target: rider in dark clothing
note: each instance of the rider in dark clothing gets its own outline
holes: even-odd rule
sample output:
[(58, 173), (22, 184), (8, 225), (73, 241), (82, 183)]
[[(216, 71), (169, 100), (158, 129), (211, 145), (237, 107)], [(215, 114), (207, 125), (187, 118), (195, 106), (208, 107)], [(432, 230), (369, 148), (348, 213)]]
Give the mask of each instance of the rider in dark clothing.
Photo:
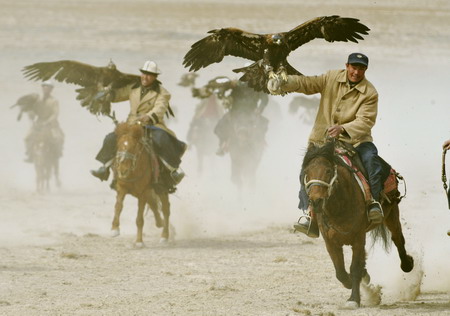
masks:
[(228, 83), (230, 87), (228, 95), (223, 97), (224, 102), (226, 107), (228, 107), (228, 111), (219, 121), (216, 126), (214, 131), (219, 139), (219, 149), (217, 152), (218, 155), (224, 155), (227, 150), (230, 137), (233, 130), (233, 123), (243, 119), (249, 124), (252, 123), (255, 127), (255, 138), (257, 139), (264, 140), (265, 133), (267, 132), (268, 120), (261, 115), (268, 103), (268, 95), (262, 92), (258, 92), (253, 89), (248, 87), (246, 83), (236, 80), (235, 80)]

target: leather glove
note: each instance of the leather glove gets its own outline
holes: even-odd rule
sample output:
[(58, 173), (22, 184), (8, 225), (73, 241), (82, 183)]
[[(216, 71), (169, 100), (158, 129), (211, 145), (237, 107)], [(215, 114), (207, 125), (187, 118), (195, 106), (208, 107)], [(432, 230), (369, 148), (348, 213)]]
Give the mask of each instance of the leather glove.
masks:
[(276, 78), (270, 78), (267, 83), (267, 88), (272, 95), (277, 95), (282, 94), (282, 92), (281, 87), (283, 82), (282, 81), (280, 77), (279, 79), (278, 75)]

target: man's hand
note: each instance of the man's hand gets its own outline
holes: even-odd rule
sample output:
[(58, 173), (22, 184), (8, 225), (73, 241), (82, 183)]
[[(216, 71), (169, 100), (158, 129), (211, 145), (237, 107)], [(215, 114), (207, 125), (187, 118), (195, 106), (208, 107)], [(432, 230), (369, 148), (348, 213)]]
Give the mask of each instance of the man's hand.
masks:
[(345, 131), (343, 127), (344, 126), (338, 125), (334, 125), (330, 127), (329, 127), (327, 131), (327, 132), (330, 137), (336, 138), (342, 133)]
[(151, 123), (151, 117), (145, 114), (144, 115), (140, 115), (137, 119), (137, 121), (141, 122), (142, 124), (146, 125)]

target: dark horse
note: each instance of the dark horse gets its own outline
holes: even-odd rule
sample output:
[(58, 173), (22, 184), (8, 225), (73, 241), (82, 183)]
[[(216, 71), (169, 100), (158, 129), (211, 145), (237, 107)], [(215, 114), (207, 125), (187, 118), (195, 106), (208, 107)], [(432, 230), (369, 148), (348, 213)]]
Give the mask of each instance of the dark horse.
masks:
[(54, 175), (57, 187), (61, 186), (59, 175), (59, 161), (60, 155), (50, 127), (48, 126), (40, 126), (36, 128), (34, 135), (34, 139), (32, 147), (32, 154), (36, 175), (36, 189), (38, 193), (44, 193), (50, 191), (50, 181), (52, 174)]
[[(366, 233), (369, 227), (369, 222), (366, 211), (366, 203), (364, 195), (350, 169), (342, 163), (342, 159), (336, 154), (334, 140), (321, 147), (310, 146), (304, 158), (303, 165), (305, 187), (328, 251), (335, 268), (337, 278), (347, 289), (351, 289), (351, 295), (346, 304), (350, 308), (357, 308), (360, 304), (360, 284), (363, 279), (367, 284), (370, 279), (365, 266), (366, 262)], [(382, 203), (384, 214), (384, 223), (372, 230), (374, 237), (382, 239), (386, 246), (389, 242), (386, 227), (390, 230), (392, 240), (397, 247), (401, 263), (401, 269), (405, 272), (409, 272), (413, 269), (414, 263), (413, 258), (405, 251), (405, 242), (399, 217), (399, 198), (400, 194), (396, 188), (390, 192), (386, 193), (387, 198)], [(343, 252), (343, 245), (348, 245), (352, 247), (352, 259), (350, 269), (350, 274), (346, 271)]]
[[(151, 147), (145, 139), (144, 129), (140, 124), (130, 125), (127, 123), (120, 123), (115, 130), (117, 137), (117, 152), (113, 166), (114, 175), (116, 180), (115, 188), (117, 192), (114, 218), (112, 224), (112, 237), (120, 235), (120, 215), (123, 208), (123, 202), (126, 195), (130, 194), (138, 199), (138, 212), (136, 220), (137, 229), (136, 246), (143, 247), (143, 241), (142, 234), (144, 222), (144, 210), (146, 205), (149, 205), (154, 214), (157, 227), (163, 227), (161, 238), (161, 242), (166, 242), (169, 237), (169, 226), (170, 206), (168, 193), (156, 193), (152, 186), (157, 175), (156, 163), (156, 157)], [(161, 219), (159, 205), (161, 205), (161, 209), (164, 219)]]
[(261, 160), (265, 145), (265, 131), (267, 127), (267, 119), (261, 116), (252, 113), (251, 115), (236, 115), (232, 123), (232, 130), (230, 134), (229, 145), (229, 149), (231, 164), (231, 178), (233, 183), (236, 184), (239, 189), (246, 187), (253, 187), (256, 180), (256, 172)]

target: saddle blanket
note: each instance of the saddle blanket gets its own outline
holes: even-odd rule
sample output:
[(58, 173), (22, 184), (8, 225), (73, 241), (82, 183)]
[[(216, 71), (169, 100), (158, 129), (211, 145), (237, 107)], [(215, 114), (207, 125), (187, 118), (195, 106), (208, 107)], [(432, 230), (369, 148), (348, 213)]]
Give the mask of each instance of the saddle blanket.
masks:
[[(346, 155), (340, 154), (339, 156), (347, 166), (354, 170), (354, 176), (358, 183), (363, 193), (364, 193), (365, 199), (368, 202), (372, 200), (372, 197), (368, 181), (361, 171), (355, 166), (353, 164), (350, 158)], [(398, 189), (398, 185), (397, 174), (395, 170), (392, 167), (388, 176), (384, 183), (384, 187), (383, 192), (386, 194), (394, 190)]]

